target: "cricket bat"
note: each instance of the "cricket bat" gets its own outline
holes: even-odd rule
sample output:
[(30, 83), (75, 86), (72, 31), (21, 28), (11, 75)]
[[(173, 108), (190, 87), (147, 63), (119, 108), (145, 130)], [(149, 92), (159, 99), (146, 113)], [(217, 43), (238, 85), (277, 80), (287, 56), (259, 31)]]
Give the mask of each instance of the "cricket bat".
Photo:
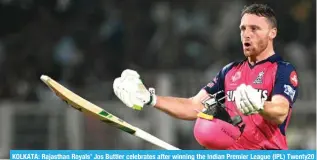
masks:
[(102, 121), (110, 125), (130, 134), (140, 138), (146, 141), (165, 149), (170, 150), (181, 150), (178, 148), (173, 146), (154, 136), (128, 123), (106, 111), (100, 107), (88, 101), (76, 94), (66, 88), (48, 76), (43, 74), (40, 78), (56, 95), (70, 106), (83, 113), (92, 115)]

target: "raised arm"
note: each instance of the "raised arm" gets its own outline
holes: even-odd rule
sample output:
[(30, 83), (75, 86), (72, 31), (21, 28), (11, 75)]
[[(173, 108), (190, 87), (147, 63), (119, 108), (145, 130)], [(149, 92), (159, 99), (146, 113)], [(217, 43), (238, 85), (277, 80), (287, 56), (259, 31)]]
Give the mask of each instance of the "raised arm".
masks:
[(141, 110), (145, 106), (151, 106), (164, 112), (176, 118), (186, 120), (196, 120), (198, 112), (202, 110), (204, 106), (201, 102), (205, 98), (210, 94), (217, 93), (219, 91), (224, 90), (224, 77), (226, 73), (232, 65), (230, 63), (220, 71), (215, 78), (199, 91), (194, 97), (188, 98), (173, 97), (161, 96), (155, 95), (155, 93), (151, 93), (144, 85), (140, 78), (140, 75), (135, 71), (127, 69), (121, 75), (121, 77), (116, 78), (113, 85), (114, 92), (119, 99), (127, 106), (136, 110)]

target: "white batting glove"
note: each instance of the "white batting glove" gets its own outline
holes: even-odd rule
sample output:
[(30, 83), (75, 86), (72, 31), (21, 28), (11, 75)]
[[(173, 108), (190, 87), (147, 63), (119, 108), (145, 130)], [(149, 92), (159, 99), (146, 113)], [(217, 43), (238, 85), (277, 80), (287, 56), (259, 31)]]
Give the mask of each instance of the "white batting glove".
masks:
[(140, 78), (140, 76), (136, 71), (129, 69), (124, 70), (121, 74), (121, 77), (131, 77)]
[(251, 86), (250, 85), (246, 86), (245, 84), (241, 84), (236, 90), (235, 101), (237, 107), (243, 114), (247, 115), (259, 113), (264, 107), (264, 100), (262, 100), (261, 96), (261, 92), (259, 92)]
[(142, 82), (140, 78), (140, 75), (135, 71), (127, 69), (128, 70), (123, 71), (121, 75), (121, 77), (119, 77), (114, 80), (113, 87), (114, 92), (117, 97), (127, 106), (136, 110), (142, 110), (144, 106), (148, 105), (153, 106), (155, 105), (156, 101), (155, 91), (152, 87), (150, 93), (149, 89), (148, 91)]

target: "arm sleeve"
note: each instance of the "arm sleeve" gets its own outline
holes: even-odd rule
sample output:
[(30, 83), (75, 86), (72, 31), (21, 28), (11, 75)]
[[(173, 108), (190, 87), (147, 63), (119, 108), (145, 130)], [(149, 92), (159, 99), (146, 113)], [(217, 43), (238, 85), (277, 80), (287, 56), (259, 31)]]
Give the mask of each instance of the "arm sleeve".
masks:
[(276, 72), (275, 82), (272, 93), (272, 96), (277, 95), (281, 95), (285, 97), (289, 101), (291, 108), (292, 106), (296, 100), (298, 95), (298, 86), (299, 84), (296, 70), (295, 69), (290, 63), (283, 63), (285, 62), (278, 64), (277, 73)]
[(202, 88), (209, 94), (214, 94), (218, 92), (223, 90), (224, 92), (224, 87), (225, 77), (228, 71), (233, 67), (234, 63), (234, 62), (228, 64), (220, 70), (214, 78), (213, 80), (212, 80), (205, 86)]

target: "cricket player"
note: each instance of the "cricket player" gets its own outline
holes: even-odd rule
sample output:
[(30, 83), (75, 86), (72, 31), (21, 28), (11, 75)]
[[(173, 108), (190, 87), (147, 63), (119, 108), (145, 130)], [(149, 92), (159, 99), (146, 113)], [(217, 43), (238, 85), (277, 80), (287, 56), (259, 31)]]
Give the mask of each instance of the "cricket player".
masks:
[[(298, 94), (298, 86), (299, 84), (296, 70), (292, 64), (283, 60), (274, 50), (273, 42), (277, 34), (277, 22), (274, 11), (268, 6), (263, 4), (252, 4), (244, 8), (241, 13), (240, 32), (241, 39), (245, 60), (230, 63), (221, 69), (215, 78), (212, 80), (194, 96), (189, 98), (169, 97), (156, 95), (152, 92), (148, 91), (140, 79), (140, 75), (135, 71), (127, 69), (122, 73), (121, 77), (115, 79), (113, 86), (115, 93), (119, 99), (129, 107), (139, 110), (146, 106), (151, 106), (179, 119), (188, 120), (197, 120), (197, 111), (203, 110), (204, 106), (201, 102), (204, 97), (222, 90), (226, 98), (224, 103), (230, 115), (234, 115), (233, 111), (237, 111), (241, 116), (245, 126), (244, 130), (238, 140), (228, 148), (222, 149), (247, 150), (280, 150), (288, 149), (286, 137), (286, 131), (291, 115), (293, 106)], [(213, 134), (211, 130), (210, 135)]]

